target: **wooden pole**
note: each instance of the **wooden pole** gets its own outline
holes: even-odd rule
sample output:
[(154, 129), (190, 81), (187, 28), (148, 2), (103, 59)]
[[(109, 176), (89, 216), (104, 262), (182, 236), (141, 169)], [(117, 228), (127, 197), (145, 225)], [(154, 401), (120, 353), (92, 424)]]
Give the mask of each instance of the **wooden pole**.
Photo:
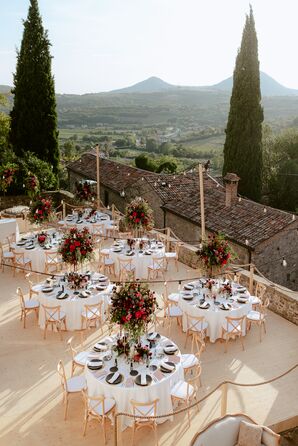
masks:
[(227, 411), (227, 401), (228, 385), (227, 383), (223, 383), (221, 387), (221, 393), (222, 391), (221, 398), (221, 415), (222, 417), (226, 415)]
[(253, 294), (253, 286), (254, 270), (254, 264), (251, 263), (250, 266), (249, 284), (249, 290), (250, 294)]
[(66, 215), (66, 205), (64, 201), (65, 200), (61, 200), (62, 208), (62, 214), (63, 220), (65, 219)]
[(199, 179), (200, 197), (200, 201), (201, 221), (201, 238), (203, 242), (206, 238), (205, 227), (205, 218), (204, 199), (204, 194), (203, 175), (203, 168), (202, 164), (199, 164), (198, 168), (199, 174)]
[(96, 158), (97, 176), (97, 205), (98, 211), (100, 208), (100, 170), (99, 172), (100, 165), (99, 148), (99, 144), (96, 144)]

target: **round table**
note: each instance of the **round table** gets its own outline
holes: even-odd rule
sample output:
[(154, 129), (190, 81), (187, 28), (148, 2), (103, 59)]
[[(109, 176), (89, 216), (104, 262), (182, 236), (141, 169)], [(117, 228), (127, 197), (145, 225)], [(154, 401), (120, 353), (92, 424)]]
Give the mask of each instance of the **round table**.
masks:
[[(178, 304), (183, 312), (183, 331), (187, 331), (187, 322), (186, 313), (192, 316), (200, 317), (204, 316), (206, 321), (208, 322), (207, 335), (213, 344), (218, 339), (222, 337), (222, 327), (226, 321), (225, 317), (241, 317), (248, 314), (248, 313), (252, 308), (252, 302), (253, 298), (246, 293), (248, 298), (246, 303), (239, 303), (237, 300), (237, 295), (242, 296), (236, 292), (238, 284), (232, 284), (232, 289), (233, 295), (228, 299), (225, 297), (218, 294), (216, 298), (216, 302), (223, 303), (231, 303), (231, 310), (224, 310), (214, 303), (214, 299), (208, 297), (207, 289), (201, 287), (201, 282), (192, 282), (188, 285), (194, 285), (193, 291), (187, 289), (187, 293), (194, 295), (193, 299), (191, 301), (183, 299), (184, 291), (180, 291), (178, 299)], [(205, 299), (211, 306), (207, 309), (199, 308), (200, 301), (204, 296), (205, 293)], [(243, 335), (245, 335), (246, 328), (244, 323), (243, 328)]]
[[(77, 330), (81, 329), (81, 314), (85, 309), (84, 305), (91, 305), (96, 304), (102, 301), (103, 302), (102, 309), (102, 319), (105, 320), (105, 311), (108, 305), (111, 293), (114, 285), (107, 283), (106, 290), (100, 291), (92, 288), (90, 297), (82, 298), (77, 294), (74, 294), (75, 290), (71, 289), (64, 283), (64, 291), (70, 296), (65, 299), (57, 299), (57, 294), (61, 289), (60, 285), (57, 286), (52, 293), (43, 293), (42, 289), (48, 285), (46, 281), (33, 286), (32, 290), (38, 292), (38, 299), (41, 305), (52, 306), (52, 307), (60, 305), (61, 307), (61, 311), (65, 312), (66, 316), (66, 320), (67, 330)], [(43, 309), (40, 307), (39, 316), (39, 324), (40, 328), (44, 328), (45, 316)]]
[(43, 247), (39, 245), (35, 236), (29, 236), (25, 238), (21, 239), (15, 244), (11, 245), (17, 253), (24, 253), (24, 257), (29, 259), (31, 262), (33, 271), (45, 272), (46, 252), (58, 252), (59, 246), (61, 239), (61, 234), (55, 233), (55, 238), (53, 238), (53, 231), (50, 232), (46, 232), (49, 234), (49, 244)]
[(78, 218), (78, 214), (76, 213), (68, 215), (64, 220), (57, 222), (62, 226), (72, 228), (70, 227), (75, 227), (78, 229), (82, 229), (85, 227), (89, 228), (90, 233), (93, 233), (96, 224), (102, 223), (103, 227), (104, 235), (106, 235), (106, 229), (112, 226), (114, 222), (110, 219), (110, 215), (97, 211), (92, 217), (88, 217), (88, 213), (85, 212), (82, 217), (83, 218)]
[[(168, 361), (175, 362), (175, 368), (174, 372), (161, 374), (160, 370), (152, 371), (143, 364), (134, 363), (133, 368), (140, 373), (144, 372), (152, 377), (152, 383), (148, 386), (140, 386), (134, 383), (135, 377), (130, 375), (130, 366), (123, 357), (123, 355), (117, 358), (118, 372), (124, 375), (124, 379), (121, 384), (114, 385), (106, 382), (106, 377), (111, 367), (115, 366), (115, 359), (113, 358), (109, 361), (104, 361), (104, 369), (97, 371), (91, 371), (86, 365), (85, 372), (89, 396), (95, 396), (102, 395), (108, 398), (114, 398), (116, 402), (118, 412), (133, 413), (130, 402), (132, 399), (138, 402), (147, 402), (159, 399), (157, 407), (157, 415), (161, 415), (167, 413), (171, 413), (173, 409), (170, 391), (173, 385), (179, 381), (184, 379), (184, 373), (182, 365), (180, 361), (181, 357), (180, 351), (177, 346), (177, 352), (173, 355), (168, 356), (164, 355), (162, 358), (158, 358), (153, 349), (153, 355), (149, 365), (158, 365), (163, 361)], [(168, 338), (161, 336), (155, 351), (162, 351), (163, 346), (169, 343), (174, 344)], [(132, 418), (122, 418), (122, 430), (132, 424)], [(115, 336), (99, 340), (102, 342), (106, 341), (109, 347), (115, 342)], [(107, 352), (98, 353), (98, 357), (103, 358), (107, 355)], [(142, 343), (146, 342), (146, 338), (142, 337)], [(167, 421), (163, 417), (160, 422)], [(94, 358), (94, 351), (92, 356)], [(156, 376), (159, 376), (159, 380)]]
[[(132, 259), (132, 264), (136, 269), (136, 279), (148, 278), (148, 266), (152, 264), (152, 257), (157, 256), (161, 257), (165, 255), (165, 249), (164, 245), (160, 242), (156, 243), (151, 243), (151, 247), (147, 249), (139, 250), (141, 249), (132, 249), (133, 255), (127, 255), (130, 250), (129, 246), (123, 241), (117, 241), (118, 245), (102, 251), (109, 253), (109, 257), (114, 260), (116, 274), (120, 273), (119, 272), (119, 258)], [(151, 254), (148, 253), (151, 252)]]

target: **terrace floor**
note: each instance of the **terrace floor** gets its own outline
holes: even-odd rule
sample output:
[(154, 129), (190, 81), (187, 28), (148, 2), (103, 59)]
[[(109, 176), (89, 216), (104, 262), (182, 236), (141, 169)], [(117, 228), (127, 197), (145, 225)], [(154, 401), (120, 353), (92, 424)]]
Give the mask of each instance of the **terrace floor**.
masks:
[[(64, 422), (61, 387), (56, 370), (58, 360), (62, 359), (66, 365), (66, 372), (69, 377), (71, 358), (66, 342), (72, 333), (64, 333), (62, 342), (56, 332), (49, 332), (46, 341), (36, 323), (35, 317), (31, 314), (27, 319), (27, 328), (23, 329), (19, 317), (19, 303), (15, 292), (18, 285), (28, 292), (23, 273), (18, 273), (14, 279), (8, 267), (4, 273), (0, 272), (0, 367), (1, 371), (0, 400), (0, 445), (19, 446), (57, 446), (69, 444), (73, 446), (103, 444), (101, 427), (94, 421), (89, 424), (86, 437), (82, 437), (83, 419), (83, 404), (80, 396), (73, 396), (70, 400), (68, 420)], [(298, 362), (298, 328), (293, 324), (269, 311), (267, 326), (267, 332), (261, 344), (259, 340), (258, 329), (254, 326), (245, 338), (245, 352), (238, 342), (230, 342), (228, 352), (224, 354), (224, 346), (219, 341), (214, 344), (207, 343), (207, 347), (202, 356), (202, 386), (200, 390), (200, 397), (207, 393), (223, 380), (230, 380), (245, 383), (254, 383), (267, 380), (282, 373)], [(254, 388), (233, 388), (228, 391), (228, 413), (244, 412), (260, 423), (272, 426), (295, 417), (298, 425), (298, 369), (284, 378), (271, 384)], [(188, 445), (195, 432), (208, 422), (220, 415), (220, 392), (218, 391), (201, 405), (200, 412), (192, 411), (191, 429), (188, 429), (186, 414), (176, 416), (173, 422), (168, 421), (158, 426), (159, 446)], [(154, 444), (154, 437), (149, 430), (143, 429), (136, 434), (135, 445), (150, 446)], [(198, 277), (198, 272), (180, 264), (179, 274), (170, 267), (168, 278)], [(171, 336), (184, 353), (185, 335), (173, 325)], [(99, 332), (91, 331), (82, 348), (93, 345), (100, 337)], [(123, 444), (131, 444), (131, 429), (126, 429), (121, 436)], [(108, 444), (113, 445), (113, 432), (109, 426), (108, 433)], [(282, 431), (293, 426), (293, 421), (290, 427), (287, 423), (279, 426)], [(173, 292), (177, 285), (169, 284), (169, 290)], [(155, 285), (156, 291), (162, 292), (161, 285)], [(79, 346), (80, 340), (78, 336), (74, 343)]]

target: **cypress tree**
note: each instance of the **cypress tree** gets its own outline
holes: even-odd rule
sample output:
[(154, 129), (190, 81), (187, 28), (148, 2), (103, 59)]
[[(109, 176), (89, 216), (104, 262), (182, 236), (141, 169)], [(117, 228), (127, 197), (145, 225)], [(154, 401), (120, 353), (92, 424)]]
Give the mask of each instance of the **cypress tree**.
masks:
[(23, 156), (25, 151), (30, 151), (34, 153), (41, 159), (50, 163), (53, 167), (53, 172), (57, 174), (59, 162), (59, 156), (57, 122), (56, 103), (54, 83), (54, 79), (51, 73), (51, 65), (50, 44), (47, 31), (44, 30), (37, 0), (30, 0), (30, 4), (27, 18), (24, 22), (24, 30), (20, 50), (17, 54), (17, 64), (14, 76), (14, 104), (11, 113), (11, 123), (10, 140), (17, 156)]
[(233, 86), (230, 104), (230, 109), (228, 119), (224, 149), (224, 155), (223, 176), (228, 172), (232, 172), (238, 174), (241, 179), (239, 183), (239, 192), (243, 195), (257, 201), (261, 199), (262, 181), (262, 168), (263, 164), (262, 149), (262, 123), (264, 118), (261, 103), (260, 78), (258, 54), (258, 45), (252, 8), (250, 6), (250, 14), (246, 16), (246, 21), (242, 37), (241, 47), (237, 55), (233, 78)]

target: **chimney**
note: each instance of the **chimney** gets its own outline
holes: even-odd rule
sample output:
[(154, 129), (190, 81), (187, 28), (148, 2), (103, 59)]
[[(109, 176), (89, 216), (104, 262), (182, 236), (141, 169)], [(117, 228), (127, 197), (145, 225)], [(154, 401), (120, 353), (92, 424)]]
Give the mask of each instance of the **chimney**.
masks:
[(227, 173), (223, 179), (225, 183), (226, 195), (226, 201), (225, 203), (226, 207), (231, 207), (233, 203), (237, 200), (237, 197), (238, 183), (240, 179), (235, 173)]

